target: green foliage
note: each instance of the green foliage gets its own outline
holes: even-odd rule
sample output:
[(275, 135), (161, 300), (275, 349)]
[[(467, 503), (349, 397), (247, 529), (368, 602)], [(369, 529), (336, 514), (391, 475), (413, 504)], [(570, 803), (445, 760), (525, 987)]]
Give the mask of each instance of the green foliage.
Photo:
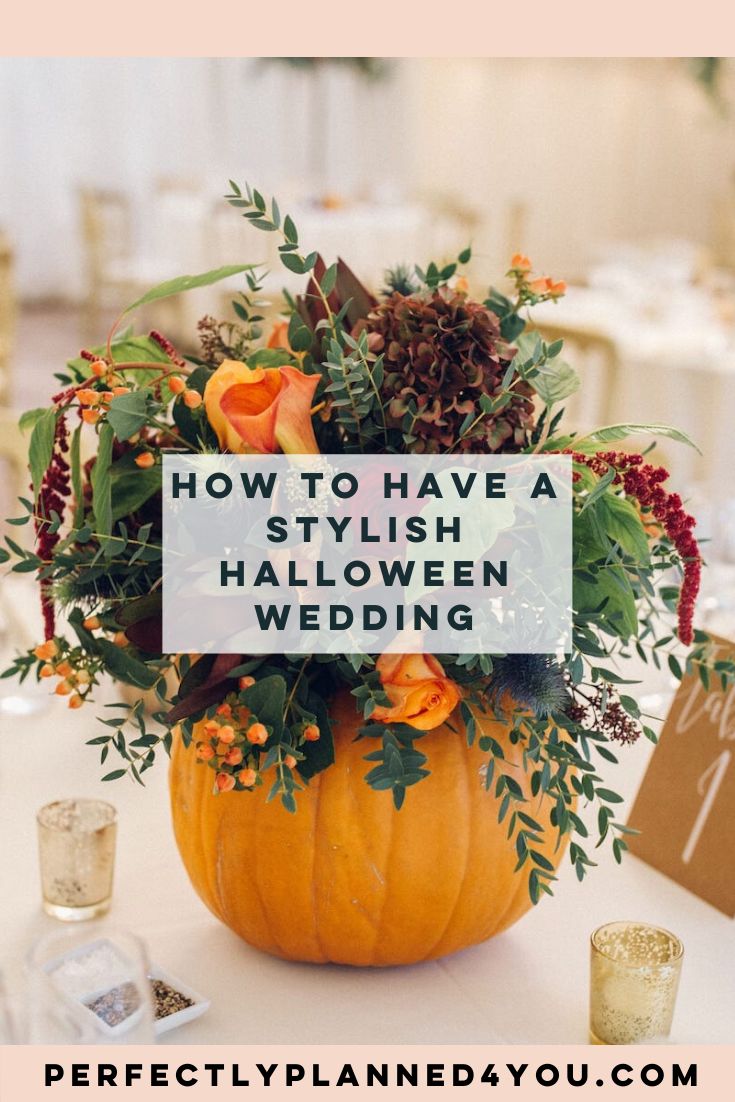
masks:
[(111, 402), (106, 416), (107, 422), (112, 428), (117, 439), (122, 441), (127, 440), (140, 431), (146, 422), (148, 415), (148, 393), (143, 389), (114, 397)]
[(166, 281), (157, 285), (125, 308), (125, 314), (156, 301), (191, 290), (211, 285), (233, 276), (252, 270), (255, 265), (249, 264), (224, 266), (196, 275), (181, 276)]
[[(104, 423), (99, 431), (97, 453), (91, 474), (92, 504), (98, 536), (105, 537), (111, 535), (112, 525), (112, 481), (110, 471), (114, 433), (112, 425)], [(110, 542), (105, 542), (105, 554), (111, 554), (114, 548)]]
[(53, 450), (57, 418), (57, 408), (52, 407), (33, 419), (33, 427), (29, 447), (29, 463), (34, 497), (38, 497), (44, 475), (50, 464)]
[(365, 760), (374, 764), (365, 777), (365, 781), (376, 791), (390, 790), (396, 810), (402, 807), (407, 789), (429, 775), (429, 770), (424, 767), (428, 759), (414, 745), (421, 733), (403, 723), (390, 725), (373, 724), (360, 729), (360, 736), (378, 738), (382, 741), (379, 748), (365, 755)]
[(680, 430), (661, 423), (625, 423), (599, 429), (582, 437), (575, 439), (574, 444), (575, 450), (591, 454), (597, 451), (602, 445), (627, 439), (632, 436), (641, 435), (672, 439), (677, 442), (686, 444), (701, 453), (700, 450), (687, 434)]
[[(678, 677), (695, 672), (705, 688), (732, 685), (735, 661), (722, 658), (701, 631), (687, 657), (667, 625), (679, 596), (677, 555), (664, 535), (652, 537), (604, 453), (605, 447), (634, 435), (654, 435), (694, 445), (684, 433), (659, 424), (619, 424), (580, 437), (560, 431), (564, 402), (580, 385), (559, 340), (548, 342), (530, 326), (526, 308), (561, 292), (532, 290), (521, 267), (511, 273), (512, 297), (492, 289), (481, 307), (448, 283), (472, 256), (468, 247), (454, 260), (397, 266), (386, 274), (385, 299), (415, 296), (419, 320), (410, 334), (421, 342), (435, 324), (459, 361), (476, 360), (480, 343), (470, 325), (481, 317), (494, 382), (469, 398), (461, 378), (437, 413), (420, 390), (422, 372), (412, 359), (412, 386), (404, 385), (406, 364), (391, 358), (391, 344), (401, 346), (403, 318), (389, 317), (390, 303), (377, 301), (342, 260), (327, 262), (302, 246), (294, 219), (256, 189), (231, 182), (227, 200), (254, 229), (276, 235), (279, 259), (287, 271), (305, 277), (303, 294), (288, 301), (288, 350), (264, 348), (260, 340), (266, 315), (261, 275), (254, 265), (236, 265), (160, 283), (125, 311), (241, 273), (245, 289), (232, 300), (233, 320), (202, 319), (201, 358), (184, 365), (165, 342), (124, 330), (90, 351), (110, 367), (101, 380), (91, 379), (88, 355), (71, 359), (60, 379), (68, 389), (53, 407), (31, 410), (20, 419), (28, 442), (34, 501), (22, 499), (22, 514), (10, 519), (11, 529), (31, 524), (57, 540), (48, 562), (7, 534), (0, 556), (16, 572), (37, 576), (67, 614), (70, 639), (57, 635), (60, 653), (89, 674), (90, 695), (103, 672), (158, 696), (162, 726), (147, 729), (142, 701), (102, 720), (104, 732), (89, 741), (99, 749), (107, 782), (130, 776), (139, 784), (159, 753), (170, 749), (172, 734), (165, 724), (172, 702), (179, 711), (183, 745), (191, 744), (197, 719), (213, 719), (224, 698), (267, 728), (266, 744), (244, 748), (270, 798), (295, 812), (299, 790), (336, 760), (330, 707), (335, 693), (347, 686), (364, 721), (368, 786), (390, 794), (398, 810), (431, 768), (415, 727), (374, 721), (375, 709), (392, 703), (373, 656), (360, 654), (177, 658), (180, 686), (174, 702), (166, 700), (165, 679), (172, 660), (154, 646), (161, 620), (160, 459), (162, 451), (216, 452), (218, 443), (202, 405), (192, 410), (164, 381), (170, 371), (201, 396), (222, 358), (234, 358), (270, 370), (289, 362), (319, 376), (314, 425), (322, 451), (403, 452), (432, 447), (437, 418), (457, 415), (442, 451), (507, 449), (528, 453), (574, 452), (597, 457), (597, 466), (574, 462), (573, 647), (562, 666), (547, 656), (470, 654), (438, 656), (463, 696), (448, 725), (487, 757), (482, 776), (535, 903), (552, 889), (554, 874), (541, 817), (556, 846), (568, 839), (570, 860), (580, 880), (594, 864), (584, 846), (610, 844), (616, 861), (625, 854), (627, 828), (616, 821), (621, 799), (600, 773), (618, 763), (618, 743), (657, 736), (620, 669), (630, 655)], [(58, 417), (75, 408), (74, 386), (83, 384), (99, 393), (95, 462), (82, 465), (82, 427), (74, 427), (68, 459), (73, 500), (44, 516), (37, 497), (54, 454)], [(484, 719), (501, 719), (522, 762), (510, 768), (503, 746)], [(40, 663), (31, 652), (17, 656), (3, 677), (37, 675)], [(248, 798), (234, 766), (219, 761), (201, 767), (229, 769), (235, 791)], [(102, 399), (121, 377), (130, 392)], [(432, 345), (432, 371), (445, 345), (438, 339)], [(535, 395), (544, 407), (534, 422), (530, 409)], [(137, 467), (141, 453), (154, 456), (152, 467)], [(254, 685), (239, 689), (241, 677), (255, 677)], [(596, 839), (590, 839), (590, 813), (596, 824)], [(90, 612), (100, 627), (83, 626)], [(110, 754), (122, 763), (111, 770)]]

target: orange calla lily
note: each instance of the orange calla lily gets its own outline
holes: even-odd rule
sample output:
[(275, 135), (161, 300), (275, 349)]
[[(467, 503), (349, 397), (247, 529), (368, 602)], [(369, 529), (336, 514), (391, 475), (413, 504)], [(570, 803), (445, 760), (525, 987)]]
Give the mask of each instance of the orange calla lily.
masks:
[(205, 387), (204, 402), (208, 420), (216, 434), (221, 448), (236, 454), (269, 454), (279, 451), (290, 454), (318, 454), (319, 450), (313, 430), (311, 411), (318, 375), (308, 376), (291, 364), (269, 368), (251, 367), (240, 361), (224, 360)]

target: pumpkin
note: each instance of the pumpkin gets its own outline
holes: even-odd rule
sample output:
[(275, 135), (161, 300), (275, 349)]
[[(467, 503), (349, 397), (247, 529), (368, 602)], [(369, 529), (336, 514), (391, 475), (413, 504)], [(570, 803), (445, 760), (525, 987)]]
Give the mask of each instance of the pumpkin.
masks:
[[(531, 906), (528, 887), (529, 864), (515, 873), (517, 856), (505, 824), (498, 824), (498, 799), (483, 786), (487, 754), (468, 746), (459, 722), (424, 734), (418, 745), (429, 758), (430, 776), (408, 789), (402, 809), (396, 812), (390, 793), (373, 791), (364, 781), (369, 741), (353, 741), (361, 722), (352, 696), (345, 690), (333, 699), (331, 711), (337, 761), (298, 794), (298, 812), (290, 814), (276, 801), (266, 804), (267, 784), (248, 792), (213, 793), (213, 773), (177, 738), (172, 749), (170, 784), (173, 821), (178, 848), (194, 888), (213, 913), (248, 943), (271, 954), (293, 960), (375, 966), (406, 964), (447, 955), (496, 935), (518, 920)], [(483, 716), (478, 734), (490, 734), (503, 746), (507, 768), (530, 798), (530, 776), (522, 768), (520, 750), (508, 739), (509, 727)], [(564, 848), (554, 849), (556, 832), (552, 827), (537, 848), (556, 866)], [(528, 811), (545, 826), (549, 825), (547, 808), (534, 799)]]

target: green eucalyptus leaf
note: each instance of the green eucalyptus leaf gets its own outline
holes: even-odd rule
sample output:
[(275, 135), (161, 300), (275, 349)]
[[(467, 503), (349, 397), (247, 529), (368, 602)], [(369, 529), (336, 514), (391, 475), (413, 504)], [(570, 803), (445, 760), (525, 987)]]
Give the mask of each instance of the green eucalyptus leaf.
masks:
[(37, 500), (43, 478), (51, 461), (56, 430), (57, 412), (56, 408), (48, 408), (35, 422), (31, 436), (29, 447), (29, 463), (34, 495)]
[(552, 363), (547, 363), (540, 366), (537, 374), (533, 377), (532, 385), (545, 404), (550, 407), (559, 403), (577, 391), (580, 385), (580, 378), (570, 365), (562, 361), (556, 361)]
[(335, 759), (335, 753), (332, 733), (328, 709), (322, 698), (314, 692), (308, 696), (306, 703), (306, 709), (314, 715), (320, 731), (320, 739), (314, 742), (305, 743), (303, 748), (304, 760), (300, 761), (297, 766), (298, 772), (304, 779), (308, 779), (332, 765)]
[(619, 543), (625, 553), (642, 563), (647, 563), (650, 556), (649, 542), (639, 512), (632, 503), (616, 494), (609, 492), (600, 496), (595, 507), (595, 514), (610, 539)]
[(143, 390), (138, 390), (119, 395), (112, 399), (107, 415), (107, 421), (112, 427), (116, 437), (121, 441), (127, 440), (141, 429), (146, 422), (147, 410), (147, 393)]
[(73, 527), (78, 528), (83, 524), (84, 516), (84, 497), (80, 450), (82, 425), (78, 424), (71, 437), (70, 454), (71, 484), (74, 497), (74, 506)]
[(273, 728), (273, 733), (279, 740), (282, 731), (286, 692), (286, 682), (284, 677), (280, 675), (271, 675), (260, 679), (242, 693), (242, 700), (252, 714), (256, 716), (258, 721), (269, 727)]
[(136, 467), (113, 467), (111, 473), (111, 519), (113, 523), (135, 512), (156, 493), (160, 492), (162, 484), (161, 467), (155, 466), (148, 469), (140, 469)]
[(157, 671), (150, 668), (127, 650), (120, 647), (108, 639), (101, 637), (95, 640), (95, 646), (98, 653), (104, 661), (106, 670), (114, 677), (124, 682), (142, 689), (150, 689), (159, 677)]
[[(102, 425), (99, 433), (97, 455), (91, 471), (92, 500), (96, 530), (99, 536), (110, 536), (112, 527), (111, 478), (110, 468), (114, 435), (113, 427), (105, 421)], [(111, 554), (110, 541), (106, 541), (106, 554)]]
[(18, 424), (21, 431), (26, 431), (33, 428), (36, 423), (48, 412), (48, 407), (41, 407), (28, 410), (21, 414)]
[(595, 451), (599, 445), (622, 440), (635, 435), (649, 435), (671, 439), (694, 448), (701, 454), (700, 450), (687, 434), (678, 429), (659, 423), (624, 423), (601, 428), (575, 440), (574, 444), (575, 450), (586, 453)]
[(176, 277), (158, 284), (126, 308), (124, 313), (128, 313), (137, 308), (168, 297), (191, 290), (211, 285), (233, 276), (253, 269), (256, 265), (250, 264), (243, 265), (227, 265), (199, 274)]

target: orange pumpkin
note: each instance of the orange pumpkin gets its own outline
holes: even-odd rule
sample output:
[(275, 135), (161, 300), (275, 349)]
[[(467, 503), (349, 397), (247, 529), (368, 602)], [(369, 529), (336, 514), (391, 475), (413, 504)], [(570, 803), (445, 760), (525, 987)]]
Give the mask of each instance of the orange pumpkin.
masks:
[[(389, 793), (372, 791), (364, 780), (369, 741), (353, 742), (360, 721), (352, 696), (343, 690), (331, 704), (337, 763), (313, 779), (299, 797), (297, 814), (288, 814), (276, 800), (266, 805), (267, 784), (249, 792), (212, 793), (213, 774), (178, 739), (173, 747), (170, 780), (173, 819), (178, 848), (195, 889), (214, 914), (250, 944), (276, 956), (296, 960), (376, 966), (405, 964), (444, 956), (498, 934), (529, 910), (528, 866), (516, 874), (516, 850), (507, 838), (507, 824), (498, 825), (498, 800), (484, 788), (483, 766), (488, 757), (475, 746), (468, 749), (463, 732), (442, 727), (425, 734), (417, 745), (428, 756), (431, 775), (409, 789), (402, 810), (396, 811)], [(507, 768), (530, 796), (529, 778), (520, 765), (520, 752), (508, 740), (508, 727), (485, 718), (477, 725), (503, 745)], [(554, 851), (555, 830), (549, 829), (547, 842), (537, 847), (557, 866), (564, 848)], [(528, 812), (548, 827), (548, 811), (534, 799)]]

